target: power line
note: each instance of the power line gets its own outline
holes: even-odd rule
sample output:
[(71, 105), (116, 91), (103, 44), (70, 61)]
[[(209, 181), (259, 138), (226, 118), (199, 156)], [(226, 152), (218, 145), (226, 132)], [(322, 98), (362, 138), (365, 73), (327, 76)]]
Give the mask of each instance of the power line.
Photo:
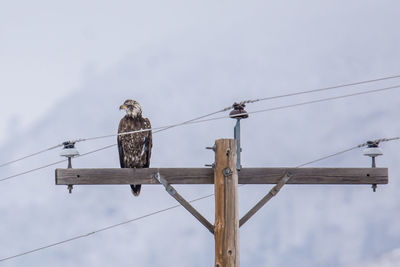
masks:
[[(0, 182), (14, 178), (20, 176), (36, 171), (53, 166), (67, 161), (69, 160), (65, 159), (63, 160), (57, 161), (46, 165), (28, 170), (20, 173), (5, 177), (0, 179)], [(91, 154), (116, 146), (116, 144), (110, 144), (112, 145), (105, 146), (98, 149), (93, 150), (77, 156), (74, 158), (76, 158), (84, 156)]]
[(186, 125), (184, 124), (189, 124), (198, 120), (201, 119), (229, 110), (231, 107), (227, 108), (226, 108), (213, 112), (194, 118), (180, 123), (164, 126), (159, 127), (155, 127), (126, 132), (114, 134), (105, 135), (86, 138), (83, 138), (75, 140), (74, 142), (80, 142), (94, 140), (112, 137), (120, 136), (138, 133), (151, 131), (155, 131), (152, 133), (157, 133), (163, 131), (179, 126)]
[(67, 161), (67, 159), (63, 160), (62, 160), (51, 163), (46, 165), (25, 171), (20, 173), (5, 177), (0, 179), (0, 182), (14, 178), (20, 176), (36, 171), (52, 166), (62, 163)]
[[(239, 102), (244, 104), (253, 103), (262, 101), (288, 97), (305, 94), (318, 92), (352, 86), (370, 83), (387, 80), (391, 79), (400, 78), (400, 75), (391, 76), (368, 80), (350, 83), (327, 87), (320, 88), (306, 91), (303, 91), (286, 94), (268, 97), (250, 100), (246, 100)], [(142, 132), (151, 131), (151, 130), (155, 131), (154, 133), (162, 131), (179, 126), (191, 123), (198, 122), (203, 122), (198, 120), (229, 110), (233, 107), (231, 105), (220, 110), (201, 116), (195, 118), (181, 123), (160, 127), (150, 129), (146, 129), (124, 133), (118, 135), (132, 134)], [(0, 168), (11, 164), (43, 153), (54, 149), (63, 146), (63, 144), (59, 144), (39, 151), (4, 163), (0, 165)], [(111, 137), (117, 136), (117, 134), (111, 134), (107, 135), (77, 139), (70, 142), (78, 142), (101, 139)], [(286, 106), (284, 107), (278, 107), (272, 110), (274, 110), (291, 107), (292, 106)], [(222, 117), (218, 118), (209, 119), (212, 120), (221, 119), (226, 117)], [(264, 112), (264, 111), (256, 111), (251, 113)], [(297, 104), (294, 106), (306, 104), (305, 103), (301, 104)], [(208, 121), (207, 119), (202, 121)]]
[[(355, 93), (332, 97), (309, 101), (299, 103), (276, 107), (260, 110), (249, 112), (246, 114), (253, 114), (266, 112), (284, 109), (294, 107), (317, 103), (340, 99), (349, 97), (380, 92), (395, 89), (399, 89), (400, 85), (395, 85), (397, 86), (392, 86), (383, 88), (365, 91)], [(115, 136), (131, 134), (159, 129), (155, 133), (159, 132), (175, 127), (190, 124), (197, 123), (201, 123), (210, 121), (223, 119), (230, 118), (229, 116), (217, 117), (208, 119), (200, 120), (197, 119), (202, 118), (218, 113), (223, 111), (221, 110), (197, 118), (180, 123), (162, 127), (155, 128), (145, 129), (117, 134), (93, 137), (84, 139), (79, 139), (76, 141), (84, 141), (97, 139)], [(0, 179), (0, 182), (6, 180), (38, 170), (52, 166), (60, 163), (64, 161), (58, 161), (53, 163), (40, 167), (21, 173), (13, 175)], [(82, 156), (90, 154), (106, 149), (116, 146), (116, 144), (112, 144), (86, 153), (81, 155)], [(390, 141), (386, 139), (382, 139), (381, 142)], [(234, 116), (238, 116), (242, 114), (238, 114)]]
[(191, 123), (199, 123), (211, 121), (224, 119), (227, 118), (233, 118), (238, 117), (245, 114), (253, 114), (266, 112), (284, 109), (312, 104), (317, 103), (323, 102), (340, 99), (367, 94), (375, 93), (385, 91), (396, 89), (400, 89), (400, 85), (396, 85), (394, 86), (393, 86), (377, 89), (365, 91), (349, 94), (332, 97), (325, 98), (309, 101), (308, 101), (292, 104), (281, 106), (273, 107), (271, 108), (258, 110), (249, 112), (236, 114), (230, 117), (231, 116), (226, 116), (216, 117), (208, 119), (200, 120)]
[[(142, 132), (151, 131), (155, 129), (159, 129), (160, 130), (153, 133), (155, 133), (163, 131), (173, 127), (190, 123), (199, 118), (203, 118), (208, 116), (210, 115), (205, 115), (194, 119), (186, 121), (182, 123), (172, 125), (163, 127), (154, 128), (137, 130), (137, 131), (126, 132), (118, 134), (107, 135), (88, 138), (82, 139), (78, 139), (73, 142), (76, 142), (85, 141), (98, 139), (110, 137), (114, 137), (120, 135), (124, 135), (137, 133)], [(65, 162), (68, 160), (61, 160), (39, 167), (26, 171), (20, 173), (5, 177), (0, 179), (0, 182), (14, 178), (23, 175), (39, 170)], [(79, 155), (74, 158), (76, 158), (84, 156), (98, 152), (115, 146), (118, 144), (111, 144)], [(212, 115), (217, 113), (221, 111), (216, 111), (218, 112), (209, 113)], [(38, 154), (41, 152), (38, 152), (34, 154)], [(14, 160), (13, 162), (17, 161), (18, 160)], [(53, 149), (56, 148), (55, 146)]]
[[(378, 144), (382, 142), (386, 142), (398, 140), (400, 139), (400, 137), (394, 137), (390, 138), (384, 138), (373, 140), (371, 141)], [(368, 144), (368, 142), (364, 143), (359, 145), (360, 146), (367, 146)]]
[[(218, 111), (207, 114), (187, 121), (171, 125), (153, 128), (143, 129), (132, 131), (115, 134), (112, 134), (100, 136), (78, 139), (74, 142), (79, 142), (100, 139), (125, 135), (133, 134), (143, 132), (151, 131), (155, 131), (155, 133), (167, 130), (172, 128), (189, 124), (200, 123), (234, 117), (239, 116), (244, 114), (237, 114), (231, 117), (227, 116), (216, 117), (207, 119), (201, 119), (221, 112), (223, 112), (231, 109), (231, 107), (227, 107)], [(380, 92), (389, 90), (398, 89), (400, 88), (400, 85), (393, 86), (382, 88), (364, 91), (359, 92), (355, 93), (320, 99), (282, 106), (248, 112), (246, 114), (252, 114), (265, 112), (283, 109), (300, 106), (322, 102), (323, 102), (355, 96)]]
[[(263, 204), (264, 205), (270, 200), (277, 195), (283, 186), (284, 186), (288, 183), (291, 178), (292, 177), (286, 175), (281, 178), (278, 182), (259, 203)], [(367, 146), (370, 141), (366, 142), (358, 145), (326, 156), (301, 164), (294, 168), (300, 168), (307, 165), (329, 158), (345, 153), (361, 147)], [(395, 137), (391, 138), (386, 138), (378, 139), (371, 142), (375, 143), (386, 142), (400, 139), (400, 137)], [(254, 212), (255, 211), (250, 211), (242, 218), (244, 218), (249, 214), (250, 218)], [(372, 187), (375, 193), (376, 184), (373, 184)], [(244, 220), (247, 221), (249, 217)]]
[(335, 153), (319, 158), (315, 160), (310, 161), (299, 165), (294, 168), (300, 168), (310, 164), (318, 162), (332, 157), (340, 155), (345, 153), (362, 147), (361, 145), (358, 145)]
[(28, 158), (38, 155), (43, 153), (54, 149), (60, 147), (64, 145), (60, 144), (59, 144), (39, 151), (22, 157), (6, 162), (0, 165), (0, 168), (11, 164)]
[[(180, 207), (182, 206), (179, 204), (172, 206), (159, 210), (128, 220), (115, 224), (98, 229), (85, 234), (78, 235), (74, 237), (57, 242), (34, 249), (20, 253), (4, 258), (0, 259), (0, 262), (23, 256), (29, 254), (42, 250), (66, 243), (79, 239), (83, 238), (88, 237), (97, 233), (112, 229), (132, 222), (138, 221), (145, 218), (170, 210)], [(325, 156), (319, 158), (299, 165), (294, 168), (300, 168), (310, 164), (348, 152), (357, 148), (361, 148), (362, 147), (367, 146), (367, 143), (363, 143), (356, 146)], [(374, 142), (387, 142), (396, 140), (400, 140), (400, 137), (395, 137), (391, 138), (383, 138), (374, 140)], [(214, 196), (214, 194), (210, 194), (188, 201), (191, 203)], [(95, 153), (92, 151), (85, 154)], [(244, 186), (243, 184), (239, 187)]]
[(400, 89), (400, 85), (394, 85), (396, 86), (392, 86), (378, 89), (364, 91), (350, 94), (343, 95), (332, 97), (309, 101), (299, 103), (290, 105), (282, 106), (274, 108), (267, 109), (255, 111), (249, 113), (257, 113), (282, 109), (293, 107), (301, 106), (311, 104), (323, 102), (340, 99), (350, 97), (374, 93), (391, 90), (396, 89)]
[[(140, 220), (160, 213), (177, 208), (182, 206), (179, 204), (172, 206), (159, 210), (128, 220), (115, 224), (98, 229), (85, 234), (83, 234), (67, 239), (47, 245), (11, 256), (4, 258), (0, 259), (0, 262), (8, 260), (19, 257), (36, 252), (42, 250), (59, 245), (90, 236), (94, 234), (115, 228), (120, 226)], [(212, 197), (215, 194), (210, 194), (205, 196), (194, 199), (188, 202), (192, 203), (206, 198)]]
[(281, 98), (288, 97), (305, 94), (331, 90), (341, 88), (347, 87), (364, 84), (370, 83), (387, 80), (391, 79), (400, 78), (400, 75), (393, 75), (395, 76), (391, 76), (380, 78), (370, 80), (366, 80), (357, 82), (350, 83), (326, 87), (310, 90), (291, 93), (281, 95), (262, 98), (250, 100), (241, 101), (240, 103), (243, 104), (253, 103), (267, 100), (271, 100)]
[[(205, 118), (230, 109), (230, 106), (227, 110), (226, 108), (213, 112), (197, 117), (181, 123), (165, 126), (147, 129), (143, 129), (134, 131), (127, 132), (116, 134), (112, 134), (106, 135), (87, 138), (82, 138), (70, 141), (68, 142), (73, 142), (73, 143), (100, 139), (122, 135), (125, 135), (137, 133), (151, 131), (155, 131), (154, 133), (160, 132), (175, 127), (187, 124), (195, 121), (201, 119)], [(46, 152), (63, 146), (63, 144), (59, 144), (54, 146), (53, 146), (25, 156), (6, 162), (0, 165), (0, 168), (11, 164), (20, 161)], [(102, 150), (109, 147), (108, 146), (104, 148), (99, 149)], [(54, 163), (53, 165), (57, 164), (58, 163)], [(93, 151), (90, 153), (94, 153)], [(0, 181), (2, 181), (1, 178)]]
[[(355, 93), (332, 97), (309, 101), (299, 103), (276, 107), (260, 110), (249, 112), (246, 114), (253, 114), (266, 112), (283, 109), (300, 106), (317, 103), (340, 99), (350, 97), (380, 92), (395, 89), (399, 89), (400, 85), (393, 86), (377, 89), (359, 92)], [(162, 127), (146, 129), (109, 135), (93, 137), (89, 138), (81, 139), (76, 140), (75, 142), (81, 141), (85, 141), (115, 136), (131, 134), (148, 131), (159, 130), (153, 133), (159, 132), (175, 127), (190, 124), (197, 123), (201, 123), (210, 121), (231, 118), (227, 116), (211, 118), (210, 119), (198, 120), (200, 119), (223, 111), (225, 109), (215, 112), (196, 118), (180, 123)], [(6, 180), (41, 169), (61, 163), (62, 161), (57, 162), (53, 163), (21, 173), (10, 176), (0, 179), (0, 182)], [(112, 144), (86, 153), (81, 155), (82, 156), (93, 153), (116, 146), (116, 144)], [(383, 139), (380, 141), (391, 141), (389, 140)], [(238, 116), (242, 114), (238, 114), (234, 116)]]

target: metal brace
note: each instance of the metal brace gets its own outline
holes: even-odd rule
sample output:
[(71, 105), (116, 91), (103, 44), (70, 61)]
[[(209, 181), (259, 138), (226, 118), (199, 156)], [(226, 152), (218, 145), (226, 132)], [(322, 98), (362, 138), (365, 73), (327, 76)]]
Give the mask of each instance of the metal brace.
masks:
[(163, 185), (168, 193), (172, 196), (173, 196), (177, 193), (175, 189), (163, 178), (161, 176), (158, 171), (155, 175), (155, 177), (159, 183)]
[(164, 186), (167, 192), (176, 200), (188, 211), (201, 223), (213, 234), (214, 234), (214, 228), (212, 224), (204, 217), (187, 201), (163, 178), (161, 176), (159, 172), (157, 172), (154, 176), (157, 181)]
[(239, 220), (239, 227), (240, 227), (246, 222), (260, 209), (272, 198), (276, 195), (285, 184), (291, 179), (292, 175), (290, 172), (286, 172), (281, 178), (275, 186), (251, 209)]

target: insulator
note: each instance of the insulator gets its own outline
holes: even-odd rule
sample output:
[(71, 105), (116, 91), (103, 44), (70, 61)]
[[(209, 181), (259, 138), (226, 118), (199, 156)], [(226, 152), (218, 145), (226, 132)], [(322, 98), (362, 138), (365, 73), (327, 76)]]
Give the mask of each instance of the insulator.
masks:
[(378, 147), (370, 147), (366, 148), (363, 152), (363, 153), (365, 156), (376, 157), (382, 155), (383, 155), (383, 151)]
[(237, 119), (244, 119), (249, 117), (247, 116), (249, 116), (247, 112), (244, 108), (245, 108), (245, 104), (239, 103), (234, 103), (232, 107), (233, 107), (233, 110), (229, 113), (230, 118)]
[(75, 143), (69, 142), (65, 142), (63, 143), (64, 147), (61, 151), (60, 154), (60, 156), (62, 156), (70, 158), (74, 157), (79, 155), (79, 151), (75, 148)]
[(364, 155), (367, 156), (371, 157), (375, 157), (383, 155), (383, 151), (379, 148), (379, 143), (377, 142), (372, 141), (368, 141), (367, 143), (367, 147), (363, 152)]

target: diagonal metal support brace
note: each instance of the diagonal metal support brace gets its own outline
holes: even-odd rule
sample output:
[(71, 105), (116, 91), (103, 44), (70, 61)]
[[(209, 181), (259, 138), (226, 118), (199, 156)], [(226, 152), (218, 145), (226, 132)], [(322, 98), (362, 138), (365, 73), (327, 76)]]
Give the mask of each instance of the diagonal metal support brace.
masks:
[(174, 198), (188, 211), (201, 223), (213, 234), (214, 234), (214, 226), (204, 217), (187, 201), (175, 190), (175, 188), (170, 185), (165, 179), (161, 177), (161, 176), (158, 171), (155, 175), (155, 179), (161, 184), (165, 187), (166, 191)]
[(245, 223), (260, 209), (273, 197), (277, 194), (284, 185), (289, 181), (292, 176), (292, 174), (288, 172), (286, 172), (274, 187), (269, 191), (267, 195), (266, 195), (251, 209), (239, 220), (239, 227), (240, 227)]

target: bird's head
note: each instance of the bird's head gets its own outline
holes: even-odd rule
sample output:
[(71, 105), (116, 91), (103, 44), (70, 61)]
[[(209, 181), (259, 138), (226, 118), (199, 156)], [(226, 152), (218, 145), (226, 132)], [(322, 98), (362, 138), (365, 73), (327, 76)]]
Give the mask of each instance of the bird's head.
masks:
[(142, 116), (142, 110), (140, 104), (133, 100), (129, 99), (125, 101), (123, 105), (120, 106), (120, 110), (125, 110), (127, 115), (133, 118)]

